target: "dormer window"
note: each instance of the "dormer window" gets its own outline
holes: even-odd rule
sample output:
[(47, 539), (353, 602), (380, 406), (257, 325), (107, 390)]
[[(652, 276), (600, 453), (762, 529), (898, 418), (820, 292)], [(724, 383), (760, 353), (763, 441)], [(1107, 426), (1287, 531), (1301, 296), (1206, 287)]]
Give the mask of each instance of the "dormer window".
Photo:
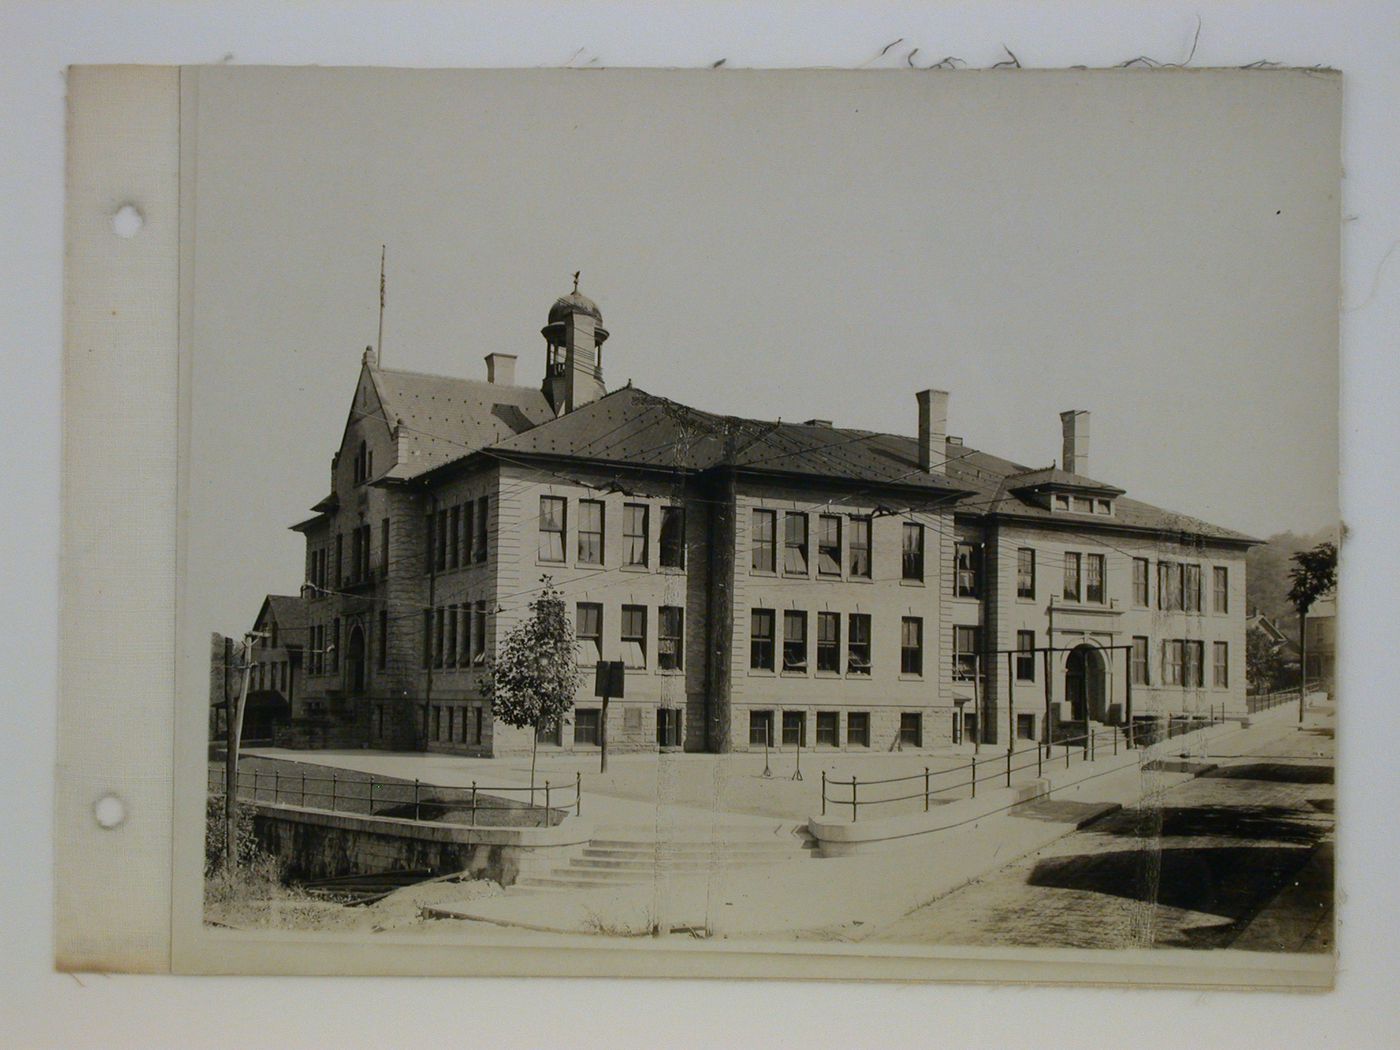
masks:
[(1053, 498), (1053, 508), (1058, 511), (1070, 511), (1070, 496), (1063, 494), (1056, 494)]

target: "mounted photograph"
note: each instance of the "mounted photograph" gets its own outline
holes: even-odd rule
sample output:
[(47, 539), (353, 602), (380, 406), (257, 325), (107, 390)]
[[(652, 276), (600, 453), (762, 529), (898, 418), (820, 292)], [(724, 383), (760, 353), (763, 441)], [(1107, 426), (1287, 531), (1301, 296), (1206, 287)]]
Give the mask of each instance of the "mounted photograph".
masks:
[(173, 967), (188, 972), (911, 978), (1322, 988), (1333, 982), (1338, 461), (1341, 74), (1321, 70), (481, 71), (207, 67), (179, 71), (180, 451)]

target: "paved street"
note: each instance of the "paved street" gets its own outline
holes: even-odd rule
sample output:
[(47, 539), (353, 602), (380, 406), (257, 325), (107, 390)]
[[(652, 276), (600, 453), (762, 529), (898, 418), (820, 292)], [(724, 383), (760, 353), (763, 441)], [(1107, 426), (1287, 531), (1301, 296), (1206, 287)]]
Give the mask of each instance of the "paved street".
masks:
[(1333, 946), (1334, 717), (1329, 710), (1312, 713), (1304, 730), (1292, 729), (1246, 754), (1213, 755), (1208, 762), (1219, 767), (1191, 780), (1154, 790), (1150, 773), (1144, 803), (1124, 810), (930, 904), (868, 936), (875, 941), (995, 946), (1110, 948), (1180, 947), (1326, 953)]

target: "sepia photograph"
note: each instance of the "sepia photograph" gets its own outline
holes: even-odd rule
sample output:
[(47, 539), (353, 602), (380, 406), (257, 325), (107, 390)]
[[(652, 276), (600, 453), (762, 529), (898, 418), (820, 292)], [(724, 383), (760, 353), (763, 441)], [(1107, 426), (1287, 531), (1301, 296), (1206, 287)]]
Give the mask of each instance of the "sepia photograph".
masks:
[[(1342, 74), (1326, 68), (715, 70), (289, 68), (230, 65), (69, 71), (68, 466), (65, 602), (63, 745), (57, 842), (59, 967), (183, 973), (880, 979), (1327, 990), (1335, 977), (1339, 420)], [(174, 639), (173, 727), (160, 724), (163, 685), (74, 655), (144, 639), (151, 607), (91, 568), (119, 531), (175, 601), (154, 630)], [(138, 389), (178, 391), (177, 437), (139, 416)], [(111, 853), (123, 841), (157, 854), (161, 835), (174, 860), (155, 881)], [(109, 329), (143, 352), (92, 357), (83, 347)], [(108, 703), (112, 691), (139, 698), (140, 719)], [(147, 189), (124, 198), (104, 188), (117, 175)], [(139, 111), (114, 153), (105, 129)]]
[(842, 957), (841, 974), (862, 975), (862, 960), (980, 949), (1042, 965), (1030, 979), (1076, 981), (1075, 949), (1160, 953), (1186, 982), (1230, 984), (1277, 966), (1277, 983), (1326, 987), (1332, 974), (1337, 513), (1337, 325), (1341, 76), (1327, 71), (860, 72), (424, 71), (198, 68), (180, 73), (183, 399), (179, 706), (202, 823), (177, 798), (176, 841), (203, 839), (198, 950), (252, 972), (280, 968), (270, 951), (320, 936), (455, 948), (464, 973), (499, 945), (661, 950), (672, 967), (705, 950)]

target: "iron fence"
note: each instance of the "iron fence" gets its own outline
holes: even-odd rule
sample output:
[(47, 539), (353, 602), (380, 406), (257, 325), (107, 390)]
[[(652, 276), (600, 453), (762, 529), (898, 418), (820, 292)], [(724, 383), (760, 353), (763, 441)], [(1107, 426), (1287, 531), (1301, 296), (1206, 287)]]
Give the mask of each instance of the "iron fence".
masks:
[[(473, 782), (468, 786), (446, 786), (406, 780), (337, 774), (322, 775), (255, 768), (238, 770), (238, 796), (240, 800), (364, 815), (401, 818), (460, 826), (548, 826), (560, 823), (570, 813), (581, 816), (581, 773), (560, 785), (547, 780), (535, 787), (483, 785)], [(222, 797), (226, 792), (225, 771), (211, 768), (208, 773), (208, 794)]]
[[(995, 781), (1010, 788), (1016, 773), (1035, 769), (1037, 778), (1048, 768), (1095, 761), (1101, 748), (1117, 755), (1121, 748), (1141, 747), (1226, 721), (1223, 705), (1200, 715), (1144, 716), (1135, 724), (1056, 738), (1050, 743), (1009, 750), (984, 757), (974, 755), (965, 763), (937, 771), (926, 766), (922, 772), (896, 777), (862, 780), (853, 774), (849, 779), (835, 779), (822, 771), (821, 814), (826, 816), (828, 804), (850, 808), (851, 820), (857, 822), (861, 808), (921, 800), (926, 813), (935, 804), (950, 801), (949, 794), (976, 798), (978, 785)], [(892, 795), (876, 791), (877, 798), (870, 795), (870, 789), (910, 784), (914, 787)]]

